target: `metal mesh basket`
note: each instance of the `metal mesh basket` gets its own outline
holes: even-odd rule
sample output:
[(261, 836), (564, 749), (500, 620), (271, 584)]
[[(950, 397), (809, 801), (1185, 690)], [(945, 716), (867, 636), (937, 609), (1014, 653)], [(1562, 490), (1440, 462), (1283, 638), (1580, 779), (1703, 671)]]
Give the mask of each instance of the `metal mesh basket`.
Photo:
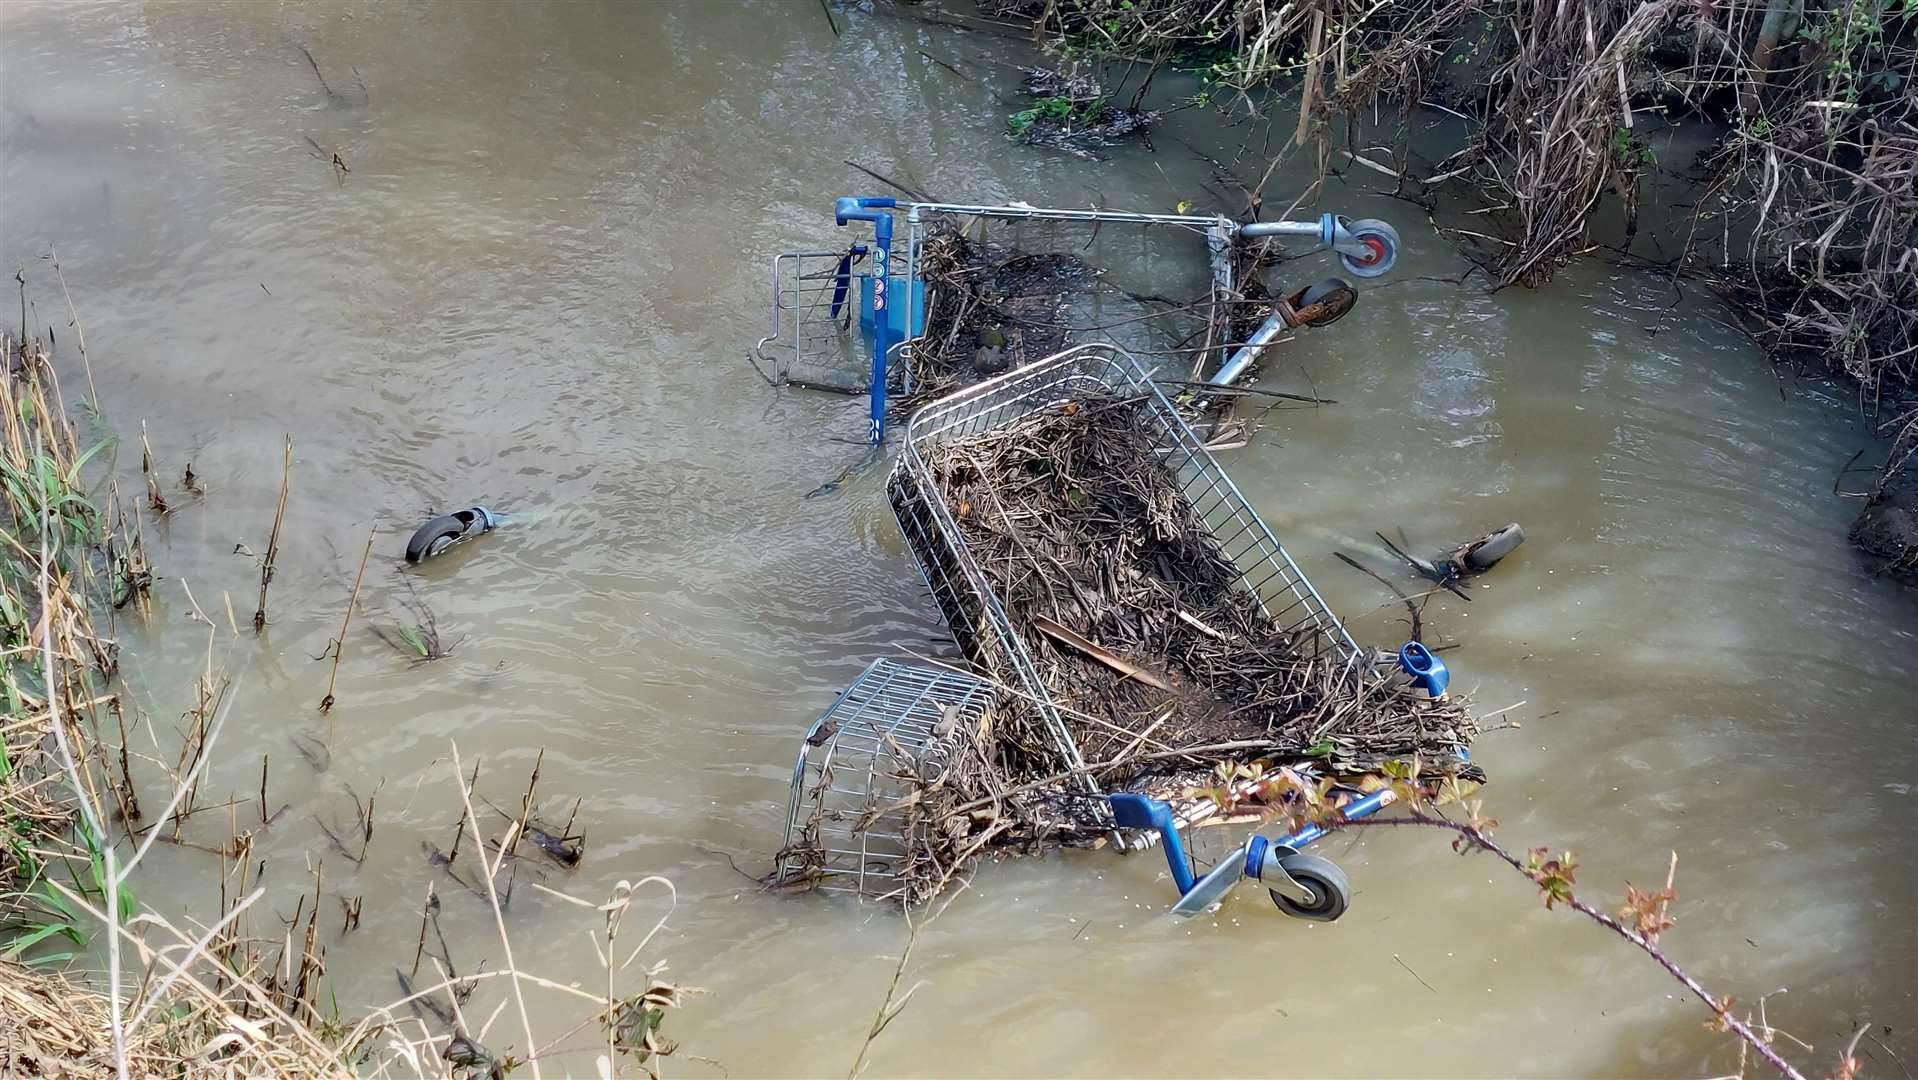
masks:
[[(923, 451), (933, 444), (993, 431), (1035, 411), (1079, 397), (1108, 394), (1141, 395), (1155, 449), (1221, 550), (1239, 570), (1238, 585), (1257, 599), (1264, 611), (1309, 656), (1332, 654), (1349, 664), (1358, 664), (1364, 653), (1215, 460), (1134, 358), (1112, 344), (1081, 345), (939, 400), (917, 412), (908, 423), (904, 449), (888, 484), (889, 497), (909, 548), (961, 648), (988, 673), (1025, 694), (1041, 718), (1063, 768), (1080, 769), (1085, 763), (1052, 695), (984, 573), (968, 549), (936, 485)], [(1097, 794), (1096, 784), (1081, 771), (1080, 787)]]
[(991, 690), (979, 679), (946, 669), (919, 667), (881, 658), (873, 662), (811, 725), (796, 760), (791, 785), (784, 846), (778, 857), (777, 877), (782, 882), (810, 881), (819, 890), (856, 893), (874, 899), (904, 898), (904, 868), (923, 823), (911, 806), (901, 801), (939, 778), (967, 734), (978, 730), (992, 702)]
[(817, 389), (854, 394), (868, 390), (870, 362), (857, 325), (860, 298), (852, 280), (841, 277), (841, 262), (847, 251), (789, 251), (774, 256), (771, 266), (772, 299), (770, 332), (755, 345), (754, 355), (772, 370), (761, 372), (782, 382)]

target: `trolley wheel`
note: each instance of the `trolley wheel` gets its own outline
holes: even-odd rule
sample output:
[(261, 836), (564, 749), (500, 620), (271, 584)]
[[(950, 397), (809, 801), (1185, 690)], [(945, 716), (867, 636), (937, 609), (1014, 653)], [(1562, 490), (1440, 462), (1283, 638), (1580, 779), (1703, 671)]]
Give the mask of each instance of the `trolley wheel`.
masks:
[(1346, 224), (1346, 229), (1369, 250), (1362, 256), (1341, 253), (1339, 257), (1342, 266), (1348, 271), (1358, 276), (1368, 278), (1381, 276), (1389, 271), (1396, 261), (1400, 247), (1400, 239), (1394, 228), (1386, 222), (1375, 219), (1363, 219)]
[(417, 563), (440, 554), (462, 538), (469, 528), (469, 522), (454, 514), (436, 516), (417, 530), (407, 544), (405, 558), (408, 563)]
[(1316, 328), (1330, 325), (1346, 315), (1355, 307), (1358, 297), (1356, 289), (1349, 283), (1339, 278), (1330, 278), (1304, 289), (1287, 301), (1300, 316), (1302, 324)]
[(1274, 890), (1269, 890), (1273, 902), (1286, 914), (1306, 920), (1328, 922), (1338, 919), (1348, 908), (1350, 896), (1350, 886), (1342, 870), (1330, 860), (1314, 855), (1301, 853), (1286, 856), (1280, 860), (1280, 866), (1293, 878), (1314, 894), (1315, 899), (1309, 904), (1301, 904)]

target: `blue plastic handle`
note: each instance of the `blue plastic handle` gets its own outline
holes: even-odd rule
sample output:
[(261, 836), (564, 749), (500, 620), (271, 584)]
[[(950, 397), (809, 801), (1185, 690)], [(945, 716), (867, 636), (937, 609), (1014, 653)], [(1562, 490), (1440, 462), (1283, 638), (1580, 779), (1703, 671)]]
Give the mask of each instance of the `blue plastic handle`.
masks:
[(1130, 793), (1106, 796), (1117, 826), (1129, 829), (1151, 829), (1159, 832), (1170, 871), (1182, 897), (1194, 887), (1195, 878), (1181, 841), (1169, 806), (1164, 802), (1144, 796)]
[[(1287, 835), (1274, 839), (1254, 835), (1246, 846), (1242, 869), (1243, 877), (1262, 879), (1269, 856), (1276, 855), (1281, 858), (1286, 854), (1297, 852), (1327, 835), (1330, 830), (1314, 821)], [(1340, 814), (1346, 821), (1357, 821), (1369, 817), (1396, 801), (1395, 793), (1389, 788), (1383, 788), (1355, 800), (1340, 808)]]
[(835, 217), (837, 225), (844, 226), (853, 221), (867, 221), (873, 224), (875, 242), (870, 252), (872, 260), (874, 328), (870, 388), (870, 413), (867, 442), (877, 446), (884, 440), (888, 356), (892, 343), (890, 339), (890, 314), (887, 310), (893, 221), (891, 211), (897, 204), (893, 197), (860, 197), (844, 196), (835, 200)]
[(1399, 651), (1399, 661), (1401, 669), (1410, 676), (1414, 684), (1427, 691), (1432, 699), (1443, 698), (1449, 685), (1450, 675), (1449, 670), (1444, 663), (1420, 642), (1408, 642)]
[(897, 204), (893, 197), (855, 197), (847, 196), (837, 198), (835, 202), (835, 211), (836, 223), (842, 226), (853, 220), (878, 221), (883, 219), (890, 222), (890, 215), (880, 211), (893, 209)]

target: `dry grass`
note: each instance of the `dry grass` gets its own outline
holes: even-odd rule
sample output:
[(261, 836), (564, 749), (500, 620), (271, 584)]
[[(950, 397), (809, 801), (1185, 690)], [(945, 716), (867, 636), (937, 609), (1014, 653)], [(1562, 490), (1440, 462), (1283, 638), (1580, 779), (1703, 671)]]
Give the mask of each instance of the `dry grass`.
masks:
[[(660, 1028), (684, 992), (662, 978), (663, 964), (640, 962), (666, 915), (630, 944), (620, 937), (630, 912), (657, 885), (672, 899), (672, 884), (656, 876), (621, 882), (599, 903), (528, 883), (589, 913), (604, 974), (601, 986), (582, 990), (573, 971), (552, 979), (515, 964), (498, 881), (518, 878), (514, 849), (532, 814), (530, 789), (520, 815), (479, 846), (476, 900), (489, 908), (505, 963), (462, 974), (439, 956), (392, 1002), (339, 1003), (358, 1020), (334, 1014), (319, 929), (341, 907), (356, 922), (365, 900), (327, 894), (322, 864), (286, 927), (264, 937), (254, 928), (265, 890), (253, 879), (252, 837), (228, 818), (217, 837), (185, 832), (242, 691), (219, 659), (243, 644), (228, 601), (224, 628), (194, 608), (208, 632), (207, 661), (175, 762), (144, 759), (166, 776), (159, 789), (136, 793), (117, 681), (116, 620), (140, 615), (152, 580), (141, 545), (142, 514), (171, 513), (152, 468), (145, 502), (122, 509), (113, 482), (88, 483), (89, 471), (111, 475), (109, 443), (84, 449), (65, 411), (48, 352), (40, 343), (7, 341), (0, 449), (1, 634), (0, 822), (9, 841), (0, 850), (0, 1076), (492, 1077), (520, 1067), (536, 1077), (553, 1054), (592, 1052), (601, 1076), (637, 1071), (655, 1075), (673, 1047)], [(135, 873), (161, 839), (219, 855), (221, 906), (186, 925), (164, 918), (137, 900)], [(461, 1012), (476, 987), (502, 980), (516, 1006), (514, 1032)], [(533, 1029), (526, 1001), (540, 995), (562, 998), (579, 1023), (550, 1038)], [(463, 807), (461, 830), (482, 838), (469, 783), (454, 769)], [(104, 972), (58, 968), (64, 960), (104, 965)], [(265, 762), (259, 773), (262, 821), (267, 819)], [(372, 806), (367, 805), (364, 841), (372, 842)]]
[[(1858, 380), (1874, 417), (1878, 400), (1918, 391), (1918, 36), (1918, 8), (1877, 0), (1695, 2), (1691, 0), (1395, 0), (1335, 5), (1238, 0), (984, 0), (987, 14), (1079, 48), (1162, 62), (1174, 55), (1209, 64), (1217, 98), (1257, 113), (1262, 103), (1233, 91), (1260, 85), (1301, 88), (1291, 138), (1247, 192), (1246, 212), (1257, 214), (1266, 181), (1291, 154), (1310, 153), (1320, 176), (1291, 205), (1314, 202), (1329, 168), (1357, 164), (1398, 177), (1398, 194), (1436, 209), (1442, 196), (1472, 212), (1475, 224), (1443, 230), (1474, 256), (1495, 286), (1545, 284), (1563, 264), (1593, 249), (1589, 223), (1607, 201), (1623, 204), (1631, 246), (1643, 178), (1656, 168), (1689, 179), (1696, 222), (1673, 264), (1713, 282), (1773, 358), (1813, 363)], [(1717, 144), (1697, 162), (1660, 161), (1640, 131), (1650, 116), (1699, 121), (1718, 132)], [(1416, 167), (1405, 142), (1412, 110), (1439, 108), (1465, 121), (1458, 150), (1433, 166)], [(1390, 149), (1360, 145), (1358, 131), (1385, 100), (1398, 103), (1399, 121)]]

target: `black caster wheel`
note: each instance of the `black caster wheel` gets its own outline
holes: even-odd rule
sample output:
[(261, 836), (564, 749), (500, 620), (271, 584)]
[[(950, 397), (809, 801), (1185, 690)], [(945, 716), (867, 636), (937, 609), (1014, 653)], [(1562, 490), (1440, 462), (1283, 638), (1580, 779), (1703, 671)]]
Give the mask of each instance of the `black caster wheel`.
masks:
[(434, 517), (415, 532), (406, 547), (405, 558), (408, 563), (418, 563), (441, 554), (453, 546), (491, 530), (498, 522), (498, 518), (485, 507), (476, 506), (467, 509)]
[(1298, 315), (1300, 324), (1317, 328), (1331, 325), (1350, 312), (1356, 304), (1359, 295), (1350, 283), (1338, 278), (1331, 278), (1299, 291), (1287, 301)]
[(1314, 895), (1310, 903), (1302, 903), (1284, 895), (1277, 890), (1269, 890), (1272, 899), (1281, 911), (1294, 917), (1313, 921), (1330, 922), (1339, 918), (1347, 909), (1351, 895), (1349, 883), (1341, 869), (1331, 861), (1314, 855), (1300, 853), (1286, 856), (1280, 860), (1280, 866), (1295, 880)]

